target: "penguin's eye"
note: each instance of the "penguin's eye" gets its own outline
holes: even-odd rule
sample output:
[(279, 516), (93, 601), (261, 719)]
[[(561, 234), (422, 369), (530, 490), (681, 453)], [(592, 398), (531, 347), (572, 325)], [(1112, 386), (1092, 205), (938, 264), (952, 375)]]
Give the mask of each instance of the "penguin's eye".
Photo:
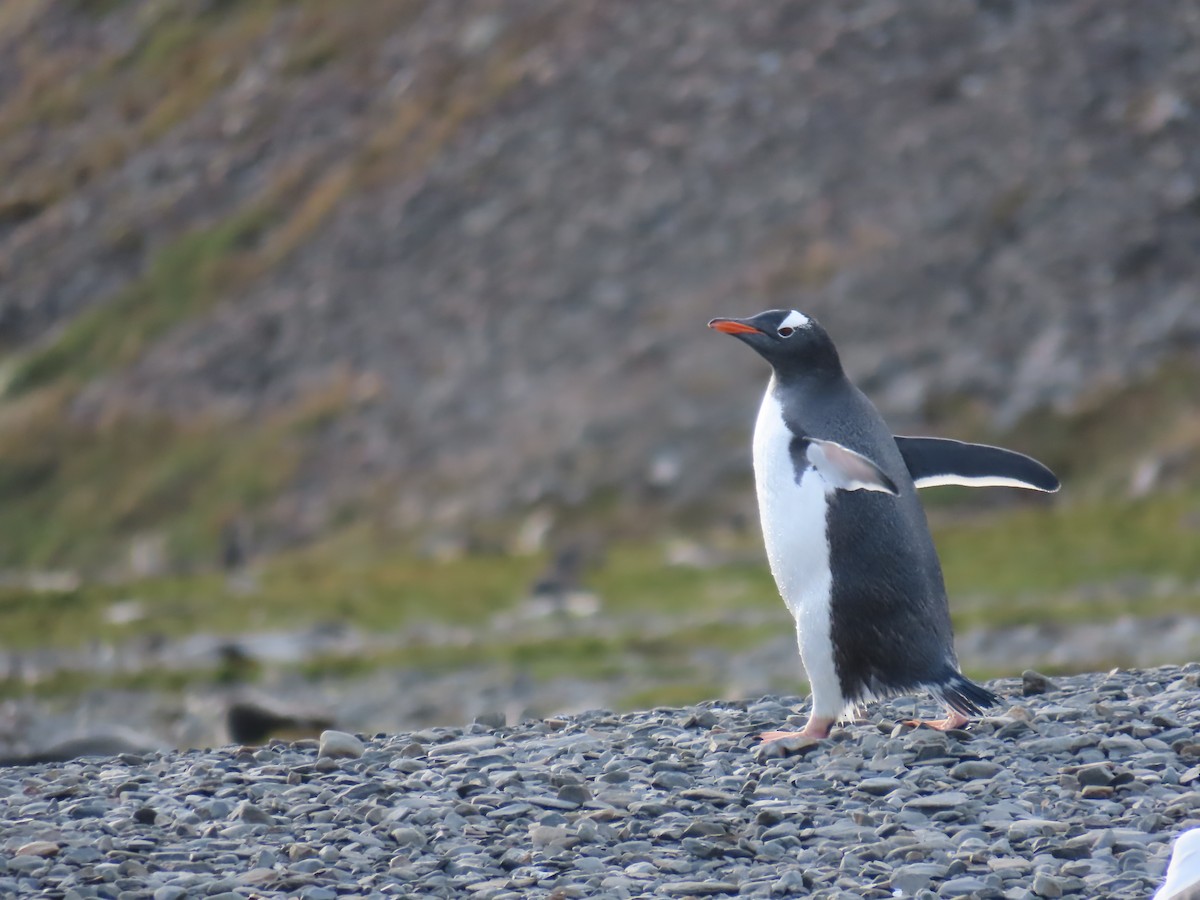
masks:
[(788, 326), (784, 326), (777, 329), (777, 334), (781, 337), (786, 338), (791, 336), (795, 332), (795, 328)]

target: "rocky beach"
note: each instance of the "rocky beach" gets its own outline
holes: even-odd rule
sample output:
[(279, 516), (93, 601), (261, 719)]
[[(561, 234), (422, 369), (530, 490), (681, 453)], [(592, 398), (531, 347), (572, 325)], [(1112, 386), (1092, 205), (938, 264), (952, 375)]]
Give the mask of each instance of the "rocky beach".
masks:
[(151, 752), (0, 769), (0, 894), (72, 898), (297, 897), (455, 896), (487, 898), (692, 896), (819, 897), (1146, 898), (1161, 880), (1174, 836), (1200, 824), (1200, 664), (1057, 678), (991, 681), (1007, 706), (966, 729), (945, 734), (903, 724), (915, 711), (911, 700), (872, 706), (866, 720), (837, 728), (829, 740), (790, 748), (758, 742), (759, 731), (801, 721), (802, 699), (776, 696), (617, 715), (599, 710), (496, 728), (485, 724), (355, 738), (335, 731), (315, 740), (181, 752)]
[[(381, 897), (1147, 898), (1162, 879), (1173, 839), (1200, 821), (1200, 206), (1200, 10), (1197, 3), (998, 0), (713, 0), (707, 4), (499, 0), (3, 0), (0, 4), (0, 641), (0, 895), (109, 900)], [(750, 440), (768, 368), (705, 329), (708, 320), (778, 307), (810, 313), (828, 329), (848, 374), (900, 435), (933, 435), (1010, 447), (1045, 462), (1063, 483), (1057, 494), (939, 487), (923, 492), (965, 674), (999, 692), (1005, 703), (961, 732), (915, 728), (913, 698), (873, 705), (822, 743), (761, 744), (759, 732), (801, 724), (807, 703), (792, 621), (764, 560)]]

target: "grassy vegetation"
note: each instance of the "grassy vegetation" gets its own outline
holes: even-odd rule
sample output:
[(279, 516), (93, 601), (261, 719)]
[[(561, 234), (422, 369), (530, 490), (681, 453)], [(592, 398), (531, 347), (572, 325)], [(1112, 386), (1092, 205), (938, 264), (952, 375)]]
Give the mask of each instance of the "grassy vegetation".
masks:
[(1200, 536), (1200, 492), (1192, 490), (1159, 494), (1135, 500), (1093, 500), (1047, 508), (1019, 510), (978, 522), (959, 522), (940, 531), (938, 544), (950, 592), (955, 595), (982, 591), (1010, 602), (1027, 595), (1056, 595), (1076, 587), (1100, 584), (1133, 576), (1152, 578), (1170, 577), (1189, 584), (1200, 580), (1200, 554), (1195, 553)]
[(703, 674), (700, 677), (650, 686), (624, 695), (615, 705), (619, 709), (644, 710), (662, 706), (667, 707), (677, 707), (694, 704), (721, 696), (724, 689), (722, 685), (703, 680)]
[(228, 683), (222, 669), (198, 669), (194, 670), (160, 670), (131, 673), (112, 673), (98, 674), (90, 672), (60, 670), (32, 681), (21, 677), (7, 676), (0, 678), (0, 700), (19, 698), (61, 698), (77, 696), (93, 690), (106, 689), (121, 691), (152, 690), (170, 692), (179, 692), (198, 685)]
[(119, 568), (132, 538), (150, 533), (164, 536), (168, 561), (178, 571), (210, 568), (216, 560), (222, 528), (235, 517), (253, 518), (272, 503), (300, 466), (304, 438), (316, 422), (359, 401), (351, 378), (338, 376), (250, 427), (234, 428), (214, 417), (198, 417), (188, 423), (164, 417), (126, 416), (95, 426), (76, 424), (63, 411), (68, 395), (56, 389), (41, 390), (0, 409), (0, 534), (0, 566), (41, 568), (71, 564), (92, 576)]
[[(9, 167), (10, 187), (0, 192), (0, 220), (29, 218), (120, 167), (136, 152), (151, 145), (211, 106), (239, 77), (258, 66), (277, 66), (282, 83), (297, 83), (335, 66), (347, 87), (375, 79), (376, 49), (420, 14), (430, 0), (355, 0), (334, 5), (316, 0), (248, 0), (197, 5), (178, 1), (139, 6), (121, 25), (134, 39), (111, 45), (101, 41), (88, 45), (53, 40), (62, 27), (36, 28), (37, 20), (62, 14), (26, 0), (9, 0), (0, 11), (0, 40), (9, 39), (19, 52), (20, 74), (15, 89), (0, 97), (0, 162)], [(556, 17), (547, 15), (473, 59), (419, 67), (417, 83), (396, 97), (381, 99), (362, 121), (361, 152), (334, 167), (379, 181), (419, 171), (473, 116), (493, 104), (520, 80), (519, 57)], [(251, 96), (223, 112), (239, 117), (238, 131), (259, 132), (279, 111), (274, 103)], [(71, 0), (73, 12), (97, 19), (125, 9), (125, 0)], [(298, 218), (311, 222), (313, 210), (332, 196), (327, 181)], [(57, 145), (52, 156), (29, 151), (33, 136)], [(351, 186), (348, 179), (336, 188), (337, 197)]]
[[(85, 584), (68, 591), (33, 592), (15, 588), (0, 588), (0, 616), (5, 624), (5, 644), (10, 647), (73, 646), (88, 640), (121, 640), (143, 631), (175, 637), (201, 631), (231, 634), (254, 629), (297, 628), (328, 621), (347, 621), (369, 632), (395, 631), (424, 621), (473, 627), (485, 635), (494, 616), (520, 603), (545, 561), (535, 557), (480, 556), (445, 563), (370, 548), (372, 539), (355, 530), (316, 546), (271, 560), (257, 578), (258, 586), (250, 598), (214, 573), (145, 580), (132, 585)], [(706, 571), (664, 568), (645, 579), (654, 552), (639, 547), (617, 549), (604, 569), (591, 579), (604, 599), (606, 615), (631, 619), (686, 610), (701, 616), (737, 608), (775, 609), (779, 605), (767, 572), (735, 566)], [(106, 624), (104, 614), (113, 603), (133, 597), (145, 603), (150, 615), (132, 626)]]
[[(427, 621), (462, 626), (468, 639), (458, 644), (414, 646), (369, 657), (312, 660), (304, 665), (307, 673), (357, 674), (385, 664), (441, 670), (467, 665), (501, 664), (545, 680), (566, 676), (605, 679), (636, 665), (650, 683), (693, 697), (690, 686), (699, 676), (689, 655), (707, 648), (739, 649), (791, 628), (764, 564), (726, 564), (707, 570), (666, 567), (659, 546), (618, 546), (588, 581), (604, 599), (604, 621), (617, 624), (598, 633), (588, 620), (549, 635), (495, 628), (496, 615), (517, 609), (544, 560), (496, 555), (440, 563), (389, 553), (387, 541), (358, 529), (314, 547), (272, 560), (263, 570), (253, 595), (233, 590), (217, 575), (203, 575), (144, 581), (132, 586), (86, 585), (70, 591), (34, 593), (9, 587), (0, 592), (0, 618), (5, 624), (6, 647), (71, 646), (90, 639), (119, 643), (143, 632), (178, 636), (201, 631), (232, 634), (259, 629), (294, 629), (321, 622), (346, 621), (371, 633), (395, 632)], [(1200, 578), (1200, 563), (1194, 551), (1200, 493), (1155, 495), (1140, 501), (1114, 501), (1022, 510), (939, 529), (938, 540), (958, 628), (1051, 621), (1104, 620), (1122, 615), (1195, 611), (1194, 583)], [(1134, 578), (1173, 579), (1179, 590), (1093, 592), (1089, 586)], [(112, 624), (104, 615), (113, 603), (133, 597), (144, 603), (148, 616), (131, 624)], [(679, 629), (646, 631), (646, 621), (680, 621)], [(740, 610), (746, 617), (744, 626), (728, 624)], [(696, 683), (695, 696), (708, 686)]]
[[(9, 173), (18, 184), (21, 200), (36, 209), (45, 208), (125, 162), (134, 151), (150, 144), (203, 107), (220, 89), (230, 84), (256, 54), (284, 0), (258, 0), (235, 4), (210, 4), (208, 10), (197, 13), (169, 3), (142, 9), (126, 27), (137, 29), (137, 39), (114, 51), (101, 42), (90, 47), (45, 41), (38, 29), (20, 38), (22, 67), (17, 89), (0, 99), (0, 139), (23, 139), (33, 130), (57, 129), (69, 136), (56, 142), (66, 153), (45, 154), (17, 153), (8, 162), (20, 170)], [(75, 12), (97, 18), (119, 10), (123, 0), (73, 0)], [(27, 27), (41, 12), (31, 12), (20, 23)], [(88, 130), (87, 140), (77, 139), (82, 127)], [(5, 20), (0, 18), (0, 38)]]
[[(255, 198), (214, 221), (193, 228), (156, 249), (138, 280), (64, 324), (42, 344), (7, 360), (0, 376), (4, 389), (0, 428), (0, 566), (83, 565), (120, 556), (131, 536), (150, 530), (168, 533), (173, 561), (188, 563), (212, 557), (221, 519), (262, 508), (287, 482), (299, 464), (296, 413), (285, 409), (265, 423), (231, 425), (205, 418), (184, 423), (120, 413), (118, 420), (87, 428), (67, 414), (74, 397), (90, 381), (134, 363), (164, 334), (245, 290), (307, 242), (348, 195), (418, 173), (471, 119), (500, 100), (521, 79), (520, 57), (553, 20), (548, 19), (467, 59), (447, 58), (394, 97), (384, 97), (363, 117), (360, 150), (338, 162), (305, 158), (278, 170)], [(259, 56), (258, 47), (266, 36), (287, 51), (283, 69), (300, 79), (331, 63), (352, 70), (371, 54), (365, 52), (421, 12), (427, 0), (355, 4), (356, 12), (308, 0), (257, 0), (184, 9), (168, 1), (136, 16), (137, 38), (109, 57), (75, 48), (28, 53), (21, 90), (0, 100), (0, 137), (19, 136), (33, 126), (71, 129), (92, 108), (118, 109), (120, 127), (95, 122), (87, 142), (64, 141), (68, 156), (43, 171), (36, 154), (20, 154), (23, 168), (12, 179), (22, 189), (0, 196), (0, 219), (24, 220), (125, 160), (128, 154), (190, 116)], [(31, 5), (24, 14), (0, 17), (0, 27), (16, 32), (37, 19)], [(100, 17), (117, 9), (118, 3), (78, 3), (78, 11)], [(105, 226), (115, 246), (131, 239), (119, 218)], [(333, 417), (355, 401), (333, 397), (323, 411)]]
[(212, 227), (195, 230), (164, 248), (151, 262), (145, 276), (107, 303), (97, 306), (72, 320), (52, 342), (19, 360), (14, 367), (7, 387), (10, 397), (65, 379), (77, 383), (137, 359), (150, 343), (173, 326), (207, 310), (221, 298), (241, 267), (252, 257), (254, 249), (270, 222), (270, 213), (265, 205), (255, 206)]

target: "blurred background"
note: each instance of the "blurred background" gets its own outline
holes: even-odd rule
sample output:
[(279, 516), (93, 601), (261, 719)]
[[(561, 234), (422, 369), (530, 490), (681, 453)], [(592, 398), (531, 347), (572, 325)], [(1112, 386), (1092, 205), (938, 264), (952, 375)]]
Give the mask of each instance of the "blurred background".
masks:
[(369, 733), (598, 708), (624, 709), (804, 691), (790, 620), (765, 569), (752, 490), (748, 441), (767, 369), (751, 351), (704, 328), (707, 319), (786, 305), (816, 315), (835, 337), (848, 370), (898, 430), (1004, 443), (1044, 459), (1066, 484), (1059, 496), (941, 488), (923, 493), (944, 563), (964, 668), (979, 677), (1190, 661), (1200, 642), (1200, 6), (1166, 0), (715, 1), (697, 4), (596, 0), (3, 0), (0, 28), (0, 757), (61, 753), (68, 737), (127, 746), (250, 742), (331, 725)]

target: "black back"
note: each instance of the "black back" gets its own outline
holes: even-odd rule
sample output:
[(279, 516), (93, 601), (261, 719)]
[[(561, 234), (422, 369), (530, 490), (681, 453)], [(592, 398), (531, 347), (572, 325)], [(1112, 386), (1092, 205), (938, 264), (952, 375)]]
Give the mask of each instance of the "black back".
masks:
[(832, 572), (831, 623), (835, 663), (847, 699), (887, 695), (919, 686), (943, 682), (957, 667), (942, 571), (915, 486), (889, 429), (874, 405), (843, 376), (808, 378), (801, 374), (777, 375), (775, 390), (783, 406), (785, 422), (793, 433), (834, 441), (870, 458), (897, 485), (898, 497), (869, 491), (838, 491), (829, 497), (827, 524)]

